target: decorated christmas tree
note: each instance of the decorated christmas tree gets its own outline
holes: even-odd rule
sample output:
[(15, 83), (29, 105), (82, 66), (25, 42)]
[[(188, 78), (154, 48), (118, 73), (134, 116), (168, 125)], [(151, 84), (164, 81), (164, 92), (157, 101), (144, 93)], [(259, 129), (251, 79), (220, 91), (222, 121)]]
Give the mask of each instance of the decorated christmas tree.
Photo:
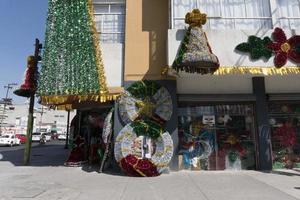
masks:
[(102, 102), (113, 98), (108, 92), (99, 43), (98, 35), (93, 17), (93, 9), (92, 0), (49, 0), (49, 6), (46, 30), (45, 43), (45, 48), (43, 53), (41, 73), (39, 83), (38, 94), (41, 98), (41, 103), (46, 104), (58, 105), (65, 104), (71, 104), (83, 101), (98, 101)]

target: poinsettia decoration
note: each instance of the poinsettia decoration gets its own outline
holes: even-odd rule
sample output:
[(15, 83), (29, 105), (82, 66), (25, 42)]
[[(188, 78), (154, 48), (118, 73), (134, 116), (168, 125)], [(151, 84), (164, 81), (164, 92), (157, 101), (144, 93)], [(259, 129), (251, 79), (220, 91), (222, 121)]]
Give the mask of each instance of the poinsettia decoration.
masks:
[(277, 27), (272, 34), (272, 40), (268, 37), (264, 37), (264, 39), (261, 39), (255, 36), (249, 36), (248, 42), (237, 45), (235, 49), (238, 51), (250, 54), (250, 58), (255, 60), (263, 57), (268, 60), (275, 53), (274, 64), (277, 68), (284, 66), (287, 62), (289, 60), (298, 64), (300, 64), (300, 35), (295, 35), (287, 39), (286, 35), (282, 29)]
[(274, 62), (276, 67), (281, 67), (285, 65), (288, 59), (296, 63), (300, 63), (300, 36), (298, 35), (293, 36), (290, 38), (288, 40), (284, 32), (281, 28), (276, 28), (272, 35), (274, 42), (271, 42), (273, 43), (267, 45), (267, 47), (275, 52), (275, 57)]

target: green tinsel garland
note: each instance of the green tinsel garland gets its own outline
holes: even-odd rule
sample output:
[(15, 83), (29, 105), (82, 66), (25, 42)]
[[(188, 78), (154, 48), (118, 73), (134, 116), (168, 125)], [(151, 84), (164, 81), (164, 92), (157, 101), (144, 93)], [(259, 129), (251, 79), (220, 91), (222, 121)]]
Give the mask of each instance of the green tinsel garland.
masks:
[(132, 126), (134, 131), (137, 135), (138, 136), (145, 136), (149, 137), (153, 139), (157, 139), (163, 132), (163, 129), (160, 124), (157, 123), (149, 119), (144, 119), (146, 120), (140, 120), (133, 122), (132, 122), (131, 126)]
[(145, 80), (143, 81), (139, 81), (132, 84), (127, 90), (128, 91), (135, 97), (143, 100), (144, 99), (147, 97), (151, 97), (158, 91), (160, 87), (158, 83), (157, 83), (153, 81)]
[(70, 1), (60, 0), (49, 0), (49, 4), (45, 42), (45, 48), (43, 55), (40, 79), (38, 93), (40, 96), (63, 95), (82, 95), (99, 94), (104, 86), (99, 84), (98, 70), (96, 62), (96, 56), (91, 27), (92, 20), (89, 14), (88, 0), (74, 0)]

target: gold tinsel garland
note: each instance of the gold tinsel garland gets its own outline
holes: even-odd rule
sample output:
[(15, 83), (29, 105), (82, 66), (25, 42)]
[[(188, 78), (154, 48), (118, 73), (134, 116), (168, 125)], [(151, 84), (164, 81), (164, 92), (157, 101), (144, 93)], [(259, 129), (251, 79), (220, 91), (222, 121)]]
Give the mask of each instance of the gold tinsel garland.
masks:
[(62, 96), (58, 95), (48, 96), (41, 96), (41, 103), (44, 105), (57, 105), (71, 104), (75, 102), (79, 102), (78, 103), (86, 101), (93, 101), (102, 103), (108, 101), (112, 101), (116, 99), (119, 95), (120, 94), (102, 94), (100, 95), (66, 95)]
[[(272, 67), (244, 67), (246, 66), (241, 67), (237, 67), (221, 66), (223, 67), (219, 67), (217, 71), (212, 74), (215, 75), (245, 75), (247, 74), (252, 75), (256, 74), (268, 76), (275, 75), (285, 75), (300, 74), (300, 67), (294, 67), (296, 66), (291, 67), (287, 66), (287, 67), (278, 68)], [(173, 77), (179, 77), (180, 75), (179, 76), (180, 71), (178, 72), (173, 69), (169, 67), (166, 67), (162, 69), (161, 74), (166, 76), (167, 75)]]
[(213, 74), (216, 75), (221, 75), (240, 74), (259, 74), (268, 76), (273, 75), (283, 75), (296, 74), (300, 74), (300, 67), (284, 67), (280, 68), (270, 67), (221, 67)]
[(93, 0), (88, 0), (88, 11), (90, 19), (90, 25), (92, 33), (93, 41), (95, 49), (96, 60), (96, 64), (98, 69), (98, 76), (100, 88), (100, 95), (108, 93), (108, 89), (107, 87), (105, 74), (102, 57), (101, 53), (99, 37), (96, 27), (94, 15)]

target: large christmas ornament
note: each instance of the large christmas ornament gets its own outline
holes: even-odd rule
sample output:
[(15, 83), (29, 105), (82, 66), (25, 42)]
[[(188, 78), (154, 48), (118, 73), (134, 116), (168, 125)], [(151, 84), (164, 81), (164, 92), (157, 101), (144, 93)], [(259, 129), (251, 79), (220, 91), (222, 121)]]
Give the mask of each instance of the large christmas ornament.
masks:
[(116, 160), (125, 173), (131, 176), (139, 176), (148, 177), (157, 176), (167, 169), (173, 154), (173, 142), (169, 133), (164, 130), (163, 126), (167, 121), (171, 119), (173, 107), (171, 96), (166, 88), (161, 86), (155, 82), (146, 80), (136, 82), (131, 85), (120, 98), (118, 102), (119, 112), (120, 117), (125, 126), (119, 133), (116, 139), (114, 150)]
[(268, 37), (264, 37), (264, 39), (261, 39), (255, 36), (249, 36), (248, 42), (237, 45), (235, 49), (238, 51), (249, 54), (251, 59), (257, 60), (263, 57), (268, 60), (275, 53), (274, 63), (275, 67), (279, 68), (283, 66), (287, 63), (287, 59), (297, 64), (300, 64), (300, 35), (295, 35), (288, 39), (282, 29), (277, 27), (272, 34), (272, 40)]
[(129, 123), (139, 118), (151, 118), (155, 120), (164, 122), (168, 121), (171, 117), (173, 108), (171, 96), (167, 89), (161, 86), (153, 81), (139, 81), (131, 85), (124, 94), (120, 97), (119, 102), (119, 110), (120, 116), (124, 124)]
[(62, 0), (49, 0), (49, 5), (45, 41), (45, 47), (42, 60), (41, 74), (39, 84), (38, 94), (41, 98), (42, 104), (51, 104), (56, 105), (77, 103), (83, 101), (98, 101), (102, 102), (107, 100), (111, 100), (114, 96), (108, 94), (108, 88), (107, 88), (97, 31), (93, 17), (93, 4), (92, 0), (74, 0), (70, 1)]
[(27, 69), (25, 75), (24, 83), (20, 86), (21, 87), (13, 92), (18, 96), (29, 97), (33, 94), (34, 94), (37, 88), (38, 74), (36, 63), (37, 62), (34, 57), (35, 56), (29, 56), (27, 59)]
[(180, 70), (188, 72), (195, 72), (203, 74), (212, 73), (216, 71), (219, 67), (219, 63), (218, 59), (212, 52), (205, 33), (201, 27), (206, 23), (207, 17), (206, 19), (206, 14), (202, 14), (198, 9), (195, 9), (191, 12), (187, 13), (185, 17), (185, 22), (190, 25), (182, 42), (179, 50), (175, 60), (172, 67), (178, 71)]
[(154, 137), (144, 136), (143, 132), (137, 132), (132, 124), (128, 124), (121, 130), (116, 139), (115, 144), (114, 152), (116, 160), (127, 174), (133, 176), (156, 176), (166, 169), (173, 155), (173, 142), (171, 137), (168, 132), (164, 132), (159, 135)]

